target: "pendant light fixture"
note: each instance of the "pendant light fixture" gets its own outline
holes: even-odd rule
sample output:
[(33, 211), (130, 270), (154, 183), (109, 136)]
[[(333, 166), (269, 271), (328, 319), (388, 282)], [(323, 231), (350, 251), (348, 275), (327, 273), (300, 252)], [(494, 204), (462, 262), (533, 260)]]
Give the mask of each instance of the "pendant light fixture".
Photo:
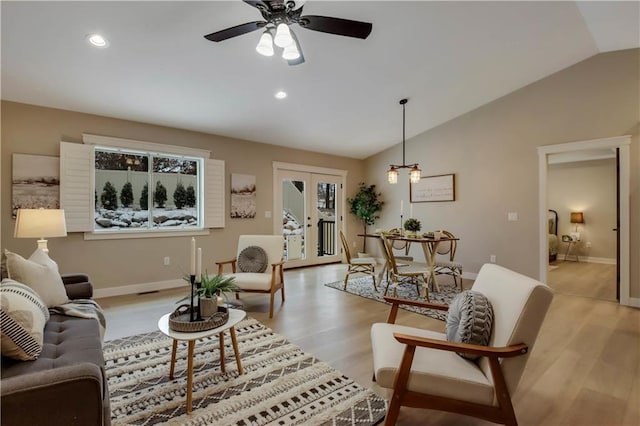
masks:
[(398, 169), (406, 168), (410, 169), (409, 174), (411, 184), (412, 183), (419, 183), (421, 176), (421, 171), (419, 168), (417, 163), (411, 164), (406, 164), (405, 161), (405, 106), (408, 101), (407, 99), (403, 99), (398, 102), (402, 105), (403, 111), (403, 129), (402, 146), (403, 160), (401, 165), (391, 164), (389, 169), (387, 172), (388, 183), (393, 184), (397, 184), (398, 180)]

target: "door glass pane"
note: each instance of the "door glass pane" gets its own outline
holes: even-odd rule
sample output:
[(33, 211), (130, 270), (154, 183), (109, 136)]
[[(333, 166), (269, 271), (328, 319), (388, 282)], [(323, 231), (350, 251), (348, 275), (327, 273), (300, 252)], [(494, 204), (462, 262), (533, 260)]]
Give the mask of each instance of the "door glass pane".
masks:
[(283, 179), (282, 184), (282, 192), (283, 206), (282, 210), (283, 218), (283, 234), (285, 238), (285, 251), (284, 255), (286, 260), (302, 260), (306, 259), (305, 241), (305, 218), (307, 213), (305, 211), (305, 187), (306, 185), (304, 181)]
[(317, 215), (318, 219), (317, 228), (318, 241), (317, 254), (319, 257), (326, 256), (331, 256), (336, 254), (336, 246), (337, 242), (336, 233), (336, 184), (332, 183), (319, 182), (317, 185)]

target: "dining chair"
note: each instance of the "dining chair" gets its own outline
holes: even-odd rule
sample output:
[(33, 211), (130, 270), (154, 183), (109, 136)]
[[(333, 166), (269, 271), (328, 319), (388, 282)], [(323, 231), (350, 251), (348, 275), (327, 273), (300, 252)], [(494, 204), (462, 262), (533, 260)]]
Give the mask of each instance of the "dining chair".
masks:
[(387, 284), (385, 288), (384, 295), (388, 294), (389, 287), (393, 287), (393, 295), (397, 296), (397, 286), (406, 284), (415, 285), (418, 296), (421, 296), (421, 287), (424, 287), (426, 300), (429, 300), (429, 294), (427, 286), (427, 277), (429, 273), (428, 266), (414, 262), (405, 263), (405, 266), (399, 266), (393, 251), (393, 240), (381, 234), (380, 238), (382, 242), (381, 247), (387, 266)]
[[(284, 277), (283, 270), (284, 237), (280, 235), (240, 235), (238, 241), (237, 255), (234, 259), (215, 263), (218, 267), (218, 273), (235, 277), (234, 283), (244, 292), (265, 293), (270, 294), (269, 318), (273, 317), (275, 292), (281, 291), (281, 302), (285, 301)], [(231, 265), (231, 273), (224, 274), (224, 265)], [(236, 298), (239, 299), (239, 293), (236, 291)]]
[(361, 257), (352, 258), (346, 238), (341, 229), (339, 233), (348, 266), (347, 272), (344, 279), (344, 290), (346, 290), (349, 277), (351, 274), (362, 273), (372, 276), (373, 285), (376, 292), (378, 291), (377, 289), (375, 273), (375, 269), (377, 262), (373, 257)]
[[(399, 306), (404, 304), (445, 311), (450, 308), (445, 305), (386, 297), (386, 301), (392, 304), (387, 323), (374, 323), (371, 329), (374, 375), (374, 380), (379, 386), (393, 390), (384, 425), (395, 425), (401, 406), (432, 409), (457, 413), (507, 425), (518, 425), (511, 399), (517, 388), (553, 296), (551, 289), (541, 282), (494, 264), (485, 264), (481, 269), (471, 290), (481, 293), (489, 302), (492, 309), (492, 324), (487, 346), (447, 341), (447, 334), (395, 324)], [(464, 355), (480, 356), (476, 361), (467, 359)]]
[(451, 232), (444, 230), (440, 231), (448, 238), (452, 238), (453, 240), (443, 241), (438, 244), (436, 251), (438, 256), (446, 256), (447, 259), (440, 260), (436, 259), (434, 266), (434, 271), (436, 275), (443, 274), (452, 276), (454, 280), (454, 285), (457, 285), (459, 280), (460, 291), (464, 290), (463, 289), (462, 274), (463, 264), (454, 260), (457, 248), (457, 242), (454, 235)]

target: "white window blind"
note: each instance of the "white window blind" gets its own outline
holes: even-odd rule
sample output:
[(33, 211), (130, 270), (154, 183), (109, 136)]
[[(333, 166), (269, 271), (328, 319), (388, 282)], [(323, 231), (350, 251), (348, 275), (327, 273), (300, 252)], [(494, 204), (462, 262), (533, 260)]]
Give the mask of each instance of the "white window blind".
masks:
[(61, 208), (65, 210), (66, 227), (68, 232), (89, 232), (93, 230), (94, 199), (94, 151), (93, 146), (75, 143), (60, 142), (60, 200)]
[(204, 193), (204, 226), (207, 228), (223, 228), (225, 224), (225, 166), (224, 161), (211, 159), (206, 161), (204, 178), (205, 182)]

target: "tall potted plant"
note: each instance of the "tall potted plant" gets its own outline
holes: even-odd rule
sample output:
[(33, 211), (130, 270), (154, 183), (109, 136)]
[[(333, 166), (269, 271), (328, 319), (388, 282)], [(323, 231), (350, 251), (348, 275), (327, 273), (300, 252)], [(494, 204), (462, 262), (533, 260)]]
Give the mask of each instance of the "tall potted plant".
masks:
[[(366, 234), (368, 225), (373, 225), (379, 217), (378, 213), (382, 208), (384, 202), (379, 199), (381, 193), (376, 192), (375, 185), (367, 185), (363, 182), (361, 182), (357, 191), (353, 198), (348, 198), (347, 201), (350, 207), (350, 212), (356, 216), (363, 224), (363, 233)], [(363, 237), (363, 252), (366, 252), (366, 237)]]

